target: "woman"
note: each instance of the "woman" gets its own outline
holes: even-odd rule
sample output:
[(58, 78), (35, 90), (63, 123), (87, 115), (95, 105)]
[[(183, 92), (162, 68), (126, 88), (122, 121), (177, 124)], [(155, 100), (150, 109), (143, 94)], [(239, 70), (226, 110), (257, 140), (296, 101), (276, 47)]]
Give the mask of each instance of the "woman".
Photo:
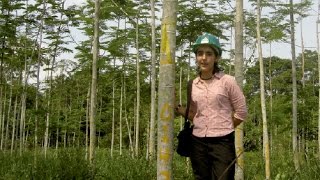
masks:
[[(188, 117), (192, 122), (194, 126), (192, 136), (192, 148), (190, 158), (195, 179), (200, 180), (220, 180), (225, 179), (227, 180), (234, 179), (235, 169), (235, 158), (234, 129), (247, 117), (247, 110), (244, 96), (242, 91), (235, 80), (233, 76), (227, 75), (219, 70), (218, 63), (221, 57), (222, 51), (219, 41), (216, 37), (209, 33), (205, 33), (199, 36), (193, 46), (193, 50), (196, 57), (196, 61), (199, 71), (198, 77), (193, 80), (190, 108)], [(175, 108), (177, 113), (184, 116), (186, 108), (179, 105)]]

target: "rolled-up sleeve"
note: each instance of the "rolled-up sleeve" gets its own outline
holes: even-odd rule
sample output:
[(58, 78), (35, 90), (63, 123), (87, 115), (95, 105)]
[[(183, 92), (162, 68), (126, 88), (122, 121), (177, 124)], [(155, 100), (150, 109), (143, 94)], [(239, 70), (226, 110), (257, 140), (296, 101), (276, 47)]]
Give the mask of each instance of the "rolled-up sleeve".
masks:
[(244, 95), (243, 92), (240, 87), (237, 83), (235, 79), (236, 78), (230, 78), (228, 84), (230, 88), (229, 89), (229, 95), (231, 103), (232, 106), (234, 110), (234, 114), (233, 116), (238, 119), (243, 121), (246, 119), (247, 115), (247, 111), (246, 100)]

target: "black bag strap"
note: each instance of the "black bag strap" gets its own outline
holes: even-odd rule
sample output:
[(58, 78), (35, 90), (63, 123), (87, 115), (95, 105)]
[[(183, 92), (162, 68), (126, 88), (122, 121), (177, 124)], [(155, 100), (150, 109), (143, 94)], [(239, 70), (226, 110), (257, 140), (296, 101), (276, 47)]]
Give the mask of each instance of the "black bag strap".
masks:
[(189, 111), (191, 98), (192, 88), (193, 81), (192, 79), (188, 81), (187, 88), (187, 105), (185, 115), (185, 122), (189, 121), (188, 120)]

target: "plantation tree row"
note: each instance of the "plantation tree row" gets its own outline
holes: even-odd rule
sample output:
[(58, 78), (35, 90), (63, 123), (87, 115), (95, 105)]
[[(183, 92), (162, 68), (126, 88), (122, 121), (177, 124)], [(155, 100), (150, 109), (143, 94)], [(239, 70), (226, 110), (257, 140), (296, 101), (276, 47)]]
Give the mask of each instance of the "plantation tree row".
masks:
[[(100, 148), (111, 148), (110, 152), (122, 154), (122, 149), (129, 149), (133, 156), (144, 155), (149, 158), (154, 158), (156, 150), (158, 96), (159, 71), (161, 31), (163, 4), (158, 1), (144, 1), (100, 0), (99, 12), (95, 11), (95, 2), (89, 0), (83, 5), (66, 6), (64, 0), (0, 0), (0, 27), (0, 130), (1, 150), (22, 151), (28, 148), (45, 151), (49, 148), (86, 147), (89, 153), (89, 138), (96, 137), (96, 143), (91, 145)], [(243, 125), (243, 140), (245, 151), (252, 151), (266, 148), (263, 142), (269, 137), (271, 153), (281, 147), (301, 155), (304, 151), (317, 152), (317, 130), (319, 79), (317, 75), (317, 52), (304, 49), (297, 57), (293, 54), (292, 59), (283, 59), (276, 57), (272, 53), (255, 55), (255, 48), (265, 44), (291, 42), (294, 51), (295, 43), (294, 26), (307, 16), (312, 2), (308, 0), (297, 3), (282, 1), (249, 1), (253, 6), (268, 10), (268, 15), (244, 10), (243, 14), (236, 18), (236, 2), (222, 1), (188, 1), (182, 0), (177, 3), (175, 77), (176, 100), (185, 103), (186, 97), (186, 82), (195, 76), (194, 56), (190, 48), (197, 35), (207, 31), (220, 37), (225, 49), (221, 64), (226, 72), (235, 75), (239, 83), (243, 83), (243, 89), (247, 98), (249, 117)], [(242, 63), (243, 50), (239, 49), (239, 38), (243, 38), (244, 48), (249, 48), (253, 51), (243, 57)], [(182, 127), (182, 121), (174, 120), (174, 133)], [(243, 32), (236, 30), (235, 38), (233, 33), (243, 19)], [(74, 31), (80, 34), (83, 39), (73, 40)], [(76, 55), (71, 60), (64, 57), (69, 53)], [(96, 129), (90, 129), (89, 122), (94, 123)], [(95, 17), (99, 17), (98, 24), (95, 24)], [(96, 100), (89, 99), (96, 93)], [(93, 154), (87, 154), (87, 159), (92, 158)], [(232, 42), (236, 42), (236, 49), (233, 48)], [(238, 68), (244, 61), (244, 68)], [(95, 69), (97, 77), (95, 82), (94, 73)], [(262, 133), (263, 129), (270, 132)]]

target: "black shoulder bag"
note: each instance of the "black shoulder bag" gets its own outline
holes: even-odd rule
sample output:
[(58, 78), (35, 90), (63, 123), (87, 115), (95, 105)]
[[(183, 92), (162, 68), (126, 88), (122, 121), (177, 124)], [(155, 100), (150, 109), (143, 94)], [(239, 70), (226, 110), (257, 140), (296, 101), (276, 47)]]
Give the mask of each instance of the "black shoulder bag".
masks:
[(193, 80), (189, 80), (187, 87), (187, 105), (185, 115), (185, 120), (183, 129), (180, 131), (177, 137), (178, 141), (178, 145), (176, 151), (180, 156), (188, 157), (190, 156), (191, 148), (191, 138), (193, 127), (188, 119), (189, 110), (191, 97), (192, 86)]

